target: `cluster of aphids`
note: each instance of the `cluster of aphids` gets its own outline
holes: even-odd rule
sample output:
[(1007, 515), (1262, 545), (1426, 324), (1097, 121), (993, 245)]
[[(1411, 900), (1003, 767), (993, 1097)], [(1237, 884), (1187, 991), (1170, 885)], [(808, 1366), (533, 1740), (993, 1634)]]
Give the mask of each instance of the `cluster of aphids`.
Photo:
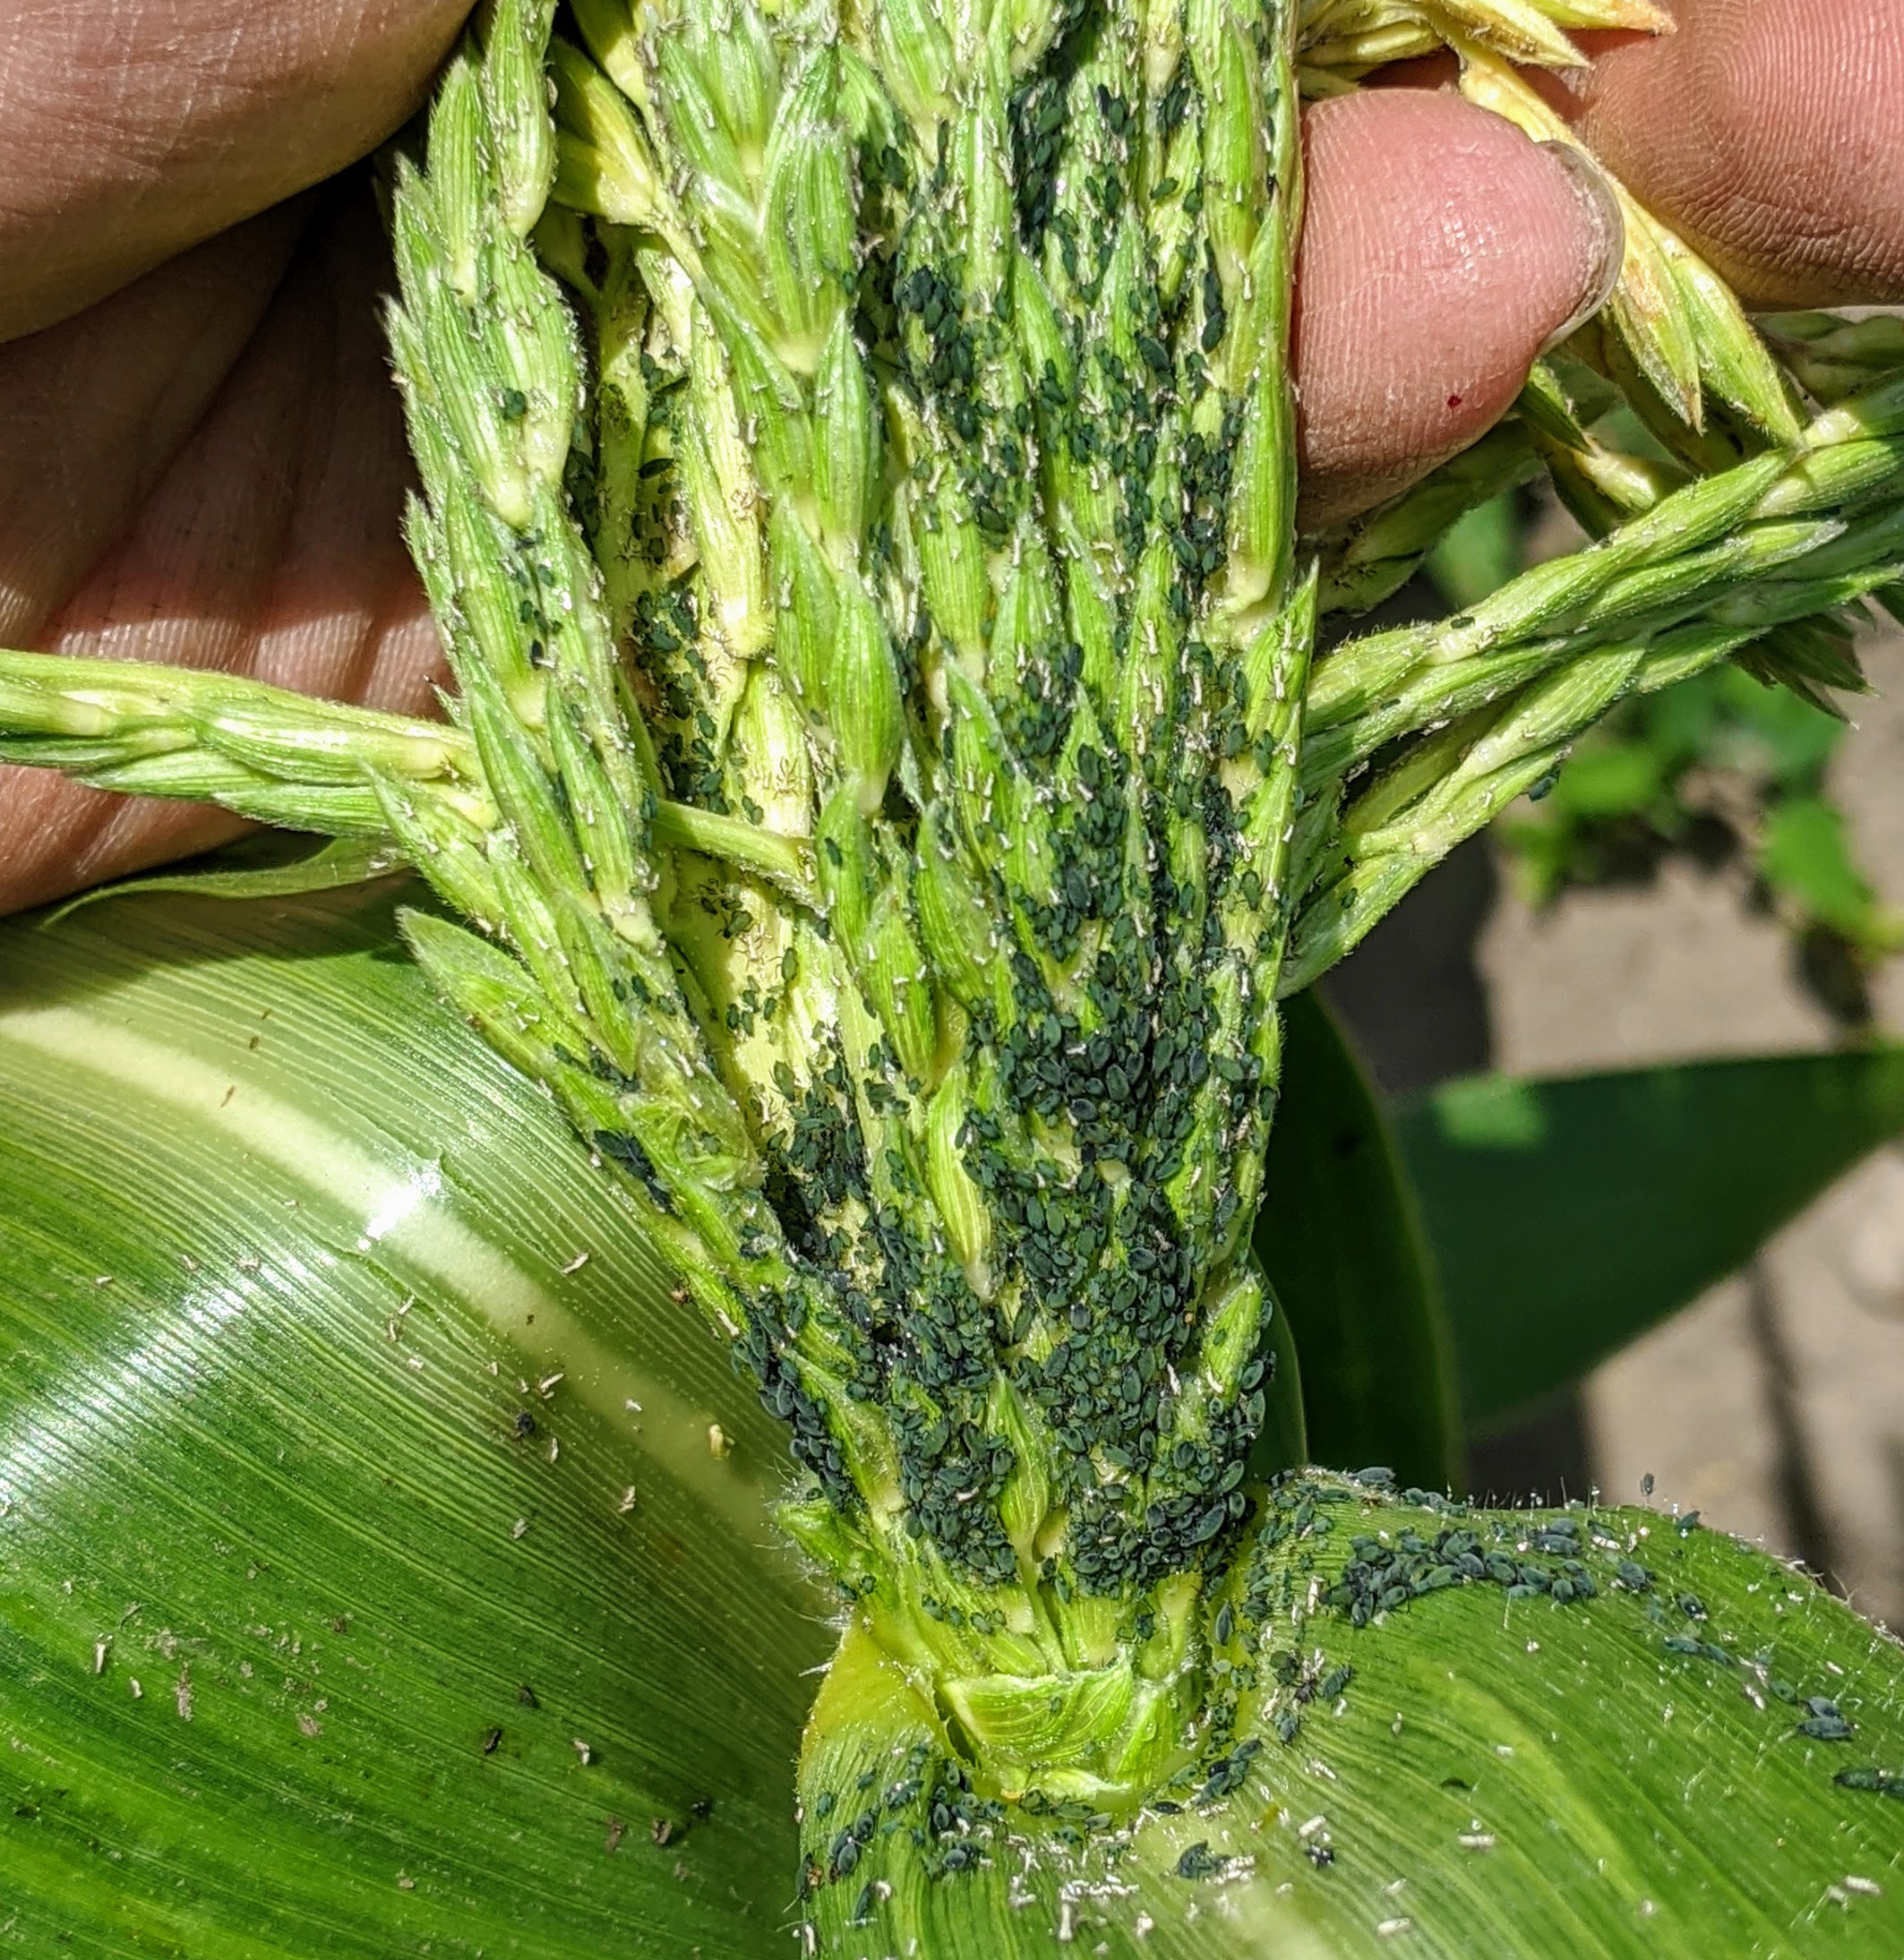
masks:
[[(928, 1874), (938, 1879), (979, 1868), (982, 1845), (1006, 1820), (1002, 1803), (976, 1794), (965, 1772), (922, 1742), (913, 1745), (898, 1766), (896, 1775), (882, 1787), (878, 1772), (869, 1767), (858, 1776), (849, 1797), (826, 1790), (813, 1801), (810, 1818), (831, 1834), (824, 1857), (808, 1856), (802, 1876), (802, 1894), (810, 1895), (823, 1886), (852, 1880), (877, 1839), (901, 1834), (923, 1858)], [(873, 1917), (883, 1894), (875, 1883), (862, 1885), (851, 1919), (864, 1924)]]
[(1316, 1701), (1326, 1707), (1339, 1699), (1353, 1678), (1353, 1667), (1344, 1663), (1325, 1667), (1292, 1652), (1277, 1655), (1274, 1666), (1276, 1676), (1288, 1699), (1270, 1717), (1270, 1726), (1279, 1741), (1286, 1745), (1293, 1743), (1299, 1731), (1302, 1709)]
[[(1419, 1596), (1461, 1584), (1491, 1583), (1504, 1588), (1510, 1601), (1544, 1595), (1557, 1605), (1593, 1597), (1599, 1589), (1584, 1562), (1578, 1524), (1562, 1517), (1542, 1524), (1528, 1536), (1528, 1550), (1548, 1555), (1544, 1561), (1486, 1544), (1472, 1529), (1445, 1527), (1428, 1539), (1405, 1528), (1392, 1541), (1360, 1534), (1351, 1541), (1354, 1555), (1324, 1597), (1325, 1604), (1346, 1611), (1353, 1626), (1366, 1626), (1377, 1613), (1391, 1613)], [(1622, 1581), (1639, 1590), (1651, 1583), (1650, 1574), (1635, 1564)]]

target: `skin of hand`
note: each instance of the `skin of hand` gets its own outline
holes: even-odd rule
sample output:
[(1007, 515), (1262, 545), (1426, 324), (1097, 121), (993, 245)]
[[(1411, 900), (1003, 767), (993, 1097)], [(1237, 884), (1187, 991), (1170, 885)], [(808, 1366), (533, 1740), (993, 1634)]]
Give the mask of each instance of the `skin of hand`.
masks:
[[(150, 0), (116, 13), (110, 36), (68, 0), (24, 0), (0, 21), (0, 249), (10, 273), (0, 304), (0, 644), (221, 667), (331, 698), (425, 713), (442, 673), (439, 647), (398, 531), (408, 468), (376, 312), (390, 278), (364, 173), (348, 167), (413, 112), (461, 22), (467, 0)], [(1300, 259), (1295, 346), (1307, 523), (1329, 523), (1383, 499), (1470, 443), (1509, 407), (1538, 352), (1605, 293), (1613, 246), (1600, 193), (1560, 156), (1444, 92), (1433, 69), (1308, 112), (1308, 206)], [(1674, 0), (1676, 35), (1584, 37), (1594, 63), (1553, 87), (1599, 154), (1759, 304), (1789, 305), (1904, 299), (1904, 10), (1892, 0)], [(0, 912), (217, 843), (243, 827), (220, 812), (99, 795), (35, 771), (0, 769)]]

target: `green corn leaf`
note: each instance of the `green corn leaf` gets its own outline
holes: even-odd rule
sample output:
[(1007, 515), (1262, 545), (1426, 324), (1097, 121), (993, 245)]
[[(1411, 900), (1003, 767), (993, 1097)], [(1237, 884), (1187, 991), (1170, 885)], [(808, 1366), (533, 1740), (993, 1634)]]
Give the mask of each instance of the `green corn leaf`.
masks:
[(822, 1639), (819, 1611), (768, 1521), (785, 1447), (552, 1107), (440, 1008), (398, 947), (388, 892), (366, 888), (265, 906), (120, 903), (43, 931), (18, 924), (0, 935), (0, 1924), (20, 1953), (173, 1954), (204, 1960), (373, 1960), (420, 1952), (590, 1960), (609, 1953), (778, 1955), (794, 1852), (787, 1776)]
[(1742, 1265), (1780, 1228), (1873, 1149), (1904, 1129), (1904, 1048), (1701, 1063), (1544, 1082), (1490, 1077), (1457, 1081), (1400, 1108), (1395, 1126), (1443, 1281), (1466, 1421), (1483, 1429), (1578, 1376)]
[(54, 925), (73, 912), (105, 898), (134, 894), (174, 893), (234, 900), (281, 897), (330, 890), (383, 878), (407, 869), (402, 852), (392, 842), (356, 838), (316, 838), (302, 834), (271, 831), (247, 837), (207, 856), (197, 864), (126, 878), (81, 893), (48, 915), (45, 922)]
[(1310, 1455), (1317, 1461), (1347, 1468), (1378, 1462), (1394, 1468), (1404, 1483), (1446, 1487), (1460, 1473), (1451, 1346), (1409, 1189), (1388, 1126), (1356, 1057), (1333, 1018), (1314, 995), (1302, 995), (1286, 1006), (1284, 1078), (1276, 1126), (1273, 1128), (1256, 1239), (1256, 1254), (1288, 1317), (1300, 1355)]
[(845, 1956), (915, 1953), (933, 1960), (1011, 1960), (1079, 1951), (1128, 1960), (1390, 1960), (1397, 1953), (1468, 1960), (1480, 1955), (1686, 1960), (1752, 1953), (1888, 1955), (1904, 1939), (1904, 1890), (1893, 1881), (1904, 1736), (1904, 1649), (1763, 1552), (1650, 1510), (1482, 1512), (1399, 1502), (1385, 1491), (1317, 1474), (1280, 1486), (1225, 1625), (1235, 1653), (1260, 1656), (1260, 1673), (1210, 1758), (1126, 1832), (1106, 1833), (1083, 1802), (1034, 1857), (1002, 1839), (979, 1799), (937, 1775), (938, 1725), (901, 1671), (855, 1630), (823, 1682), (801, 1765), (813, 1952)]

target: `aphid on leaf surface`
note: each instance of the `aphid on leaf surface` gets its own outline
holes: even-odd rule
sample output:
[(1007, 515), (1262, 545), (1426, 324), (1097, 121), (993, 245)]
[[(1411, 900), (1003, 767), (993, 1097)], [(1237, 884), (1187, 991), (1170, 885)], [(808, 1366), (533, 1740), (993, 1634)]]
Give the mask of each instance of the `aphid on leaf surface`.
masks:
[(1177, 1876), (1188, 1879), (1203, 1879), (1213, 1876), (1222, 1869), (1222, 1858), (1212, 1853), (1207, 1841), (1197, 1841), (1186, 1847), (1180, 1854), (1174, 1868)]

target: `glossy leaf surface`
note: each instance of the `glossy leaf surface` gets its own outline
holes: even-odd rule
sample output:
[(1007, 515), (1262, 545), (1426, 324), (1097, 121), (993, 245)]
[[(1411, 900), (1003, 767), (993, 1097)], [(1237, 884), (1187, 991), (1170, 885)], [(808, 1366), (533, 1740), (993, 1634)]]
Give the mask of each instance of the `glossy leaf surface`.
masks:
[(434, 1006), (395, 944), (389, 894), (356, 891), (280, 904), (121, 899), (44, 931), (24, 922), (0, 932), (0, 1943), (21, 1952), (259, 1960), (383, 1956), (780, 1955), (794, 1862), (790, 1772), (825, 1613), (779, 1547), (766, 1515), (785, 1448), (550, 1107)]
[[(883, 1827), (895, 1809), (905, 1825), (910, 1775), (934, 1729), (897, 1671), (851, 1643), (822, 1693), (802, 1764), (807, 1815), (836, 1799), (808, 1845), (817, 1870), (867, 1809), (876, 1820), (844, 1879), (822, 1878), (809, 1903), (819, 1953), (849, 1960), (914, 1953), (933, 1960), (1004, 1960), (1076, 1952), (1138, 1960), (1380, 1960), (1402, 1953), (1453, 1960), (1712, 1960), (1719, 1956), (1891, 1955), (1904, 1946), (1903, 1812), (1904, 1653), (1805, 1578), (1737, 1542), (1643, 1510), (1458, 1514), (1365, 1498), (1324, 1478), (1286, 1489), (1266, 1584), (1274, 1612), (1245, 1642), (1259, 1658), (1222, 1763), (1235, 1786), (1214, 1799), (1201, 1769), (1129, 1830), (1024, 1822), (952, 1870), (948, 1842)], [(1330, 1600), (1365, 1545), (1444, 1567), (1451, 1531), (1489, 1558), (1585, 1574), (1593, 1591), (1569, 1600), (1468, 1578), (1394, 1602), (1359, 1628)]]

